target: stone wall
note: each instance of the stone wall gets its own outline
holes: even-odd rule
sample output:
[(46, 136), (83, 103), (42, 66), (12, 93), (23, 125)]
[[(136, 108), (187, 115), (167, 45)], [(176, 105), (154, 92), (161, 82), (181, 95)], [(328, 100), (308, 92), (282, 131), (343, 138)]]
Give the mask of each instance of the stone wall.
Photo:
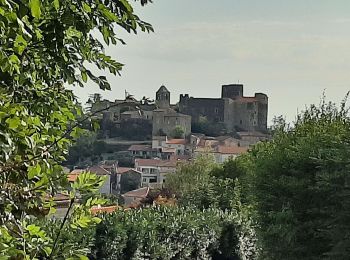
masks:
[(184, 131), (185, 138), (191, 134), (191, 116), (181, 114), (169, 109), (170, 110), (164, 109), (158, 109), (153, 111), (153, 130), (152, 132), (153, 136), (164, 135), (171, 136), (173, 133), (174, 129), (178, 126), (180, 126)]

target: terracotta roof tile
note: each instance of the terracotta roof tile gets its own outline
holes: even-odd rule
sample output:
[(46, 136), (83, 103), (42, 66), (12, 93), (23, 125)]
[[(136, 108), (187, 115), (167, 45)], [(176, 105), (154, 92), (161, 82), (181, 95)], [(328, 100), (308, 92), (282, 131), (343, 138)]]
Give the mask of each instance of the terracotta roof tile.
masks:
[(100, 166), (94, 166), (90, 167), (86, 170), (96, 174), (97, 175), (110, 175), (111, 173), (105, 169)]
[(119, 209), (119, 207), (117, 206), (95, 206), (90, 209), (90, 210), (92, 214), (105, 213), (111, 213)]
[(131, 197), (142, 198), (146, 198), (149, 192), (149, 187), (146, 187), (142, 188), (130, 191), (122, 195), (124, 197)]
[(166, 143), (167, 144), (181, 144), (185, 145), (187, 143), (185, 139), (169, 139), (171, 140), (167, 140)]
[(217, 152), (223, 154), (242, 154), (247, 152), (248, 150), (248, 148), (246, 147), (230, 146), (218, 146), (217, 148)]
[(133, 168), (125, 167), (118, 167), (117, 169), (117, 173), (120, 174), (126, 173), (127, 172), (131, 170), (133, 170)]
[(135, 159), (135, 166), (146, 166), (163, 167), (176, 167), (177, 164), (177, 160), (169, 160), (151, 159)]

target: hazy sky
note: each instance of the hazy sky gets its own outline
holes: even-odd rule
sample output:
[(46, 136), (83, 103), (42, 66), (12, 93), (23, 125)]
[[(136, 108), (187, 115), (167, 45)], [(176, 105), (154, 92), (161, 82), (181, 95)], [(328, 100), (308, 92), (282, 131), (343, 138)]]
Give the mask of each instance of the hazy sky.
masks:
[(219, 97), (221, 93), (221, 85), (240, 82), (244, 84), (245, 95), (252, 95), (256, 92), (265, 92), (269, 97), (269, 121), (276, 115), (284, 115), (289, 120), (293, 120), (298, 110), (302, 110), (306, 104), (318, 103), (324, 90), (328, 99), (339, 102), (350, 88), (350, 0), (344, 0), (212, 0), (154, 0), (154, 3), (145, 7), (135, 7), (139, 16), (153, 25), (156, 33), (132, 35), (120, 32), (127, 45), (107, 48), (107, 53), (119, 61), (126, 64), (122, 72), (122, 77), (108, 76), (112, 87), (112, 91), (100, 91), (91, 83), (83, 89), (77, 88), (75, 92), (85, 103), (89, 93), (99, 92), (107, 99), (123, 98), (125, 89), (137, 98), (144, 96), (154, 98), (156, 90), (163, 84), (171, 91), (171, 98), (173, 103), (177, 102), (181, 93), (187, 93), (195, 97)]

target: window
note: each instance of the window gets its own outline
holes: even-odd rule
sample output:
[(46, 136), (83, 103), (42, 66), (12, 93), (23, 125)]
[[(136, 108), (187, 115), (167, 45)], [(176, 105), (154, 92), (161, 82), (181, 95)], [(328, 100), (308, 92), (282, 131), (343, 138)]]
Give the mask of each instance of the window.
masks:
[(150, 178), (149, 181), (149, 183), (156, 183), (157, 181), (157, 179), (155, 178)]
[(241, 126), (243, 122), (242, 121), (241, 119), (240, 122)]
[(216, 115), (217, 114), (219, 113), (219, 109), (217, 108), (214, 109)]
[(247, 103), (247, 109), (251, 110), (252, 108), (253, 110), (253, 104), (254, 103), (251, 102)]

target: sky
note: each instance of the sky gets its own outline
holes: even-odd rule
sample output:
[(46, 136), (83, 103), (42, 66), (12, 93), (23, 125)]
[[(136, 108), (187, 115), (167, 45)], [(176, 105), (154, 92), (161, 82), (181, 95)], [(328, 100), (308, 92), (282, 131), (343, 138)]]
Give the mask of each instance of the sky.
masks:
[(290, 122), (294, 120), (297, 113), (303, 110), (309, 104), (318, 104), (324, 92), (327, 99), (339, 103), (350, 89), (350, 0), (345, 0), (208, 0), (154, 0), (154, 3), (145, 7), (135, 4), (135, 11), (144, 20), (151, 23), (156, 33), (131, 35), (118, 29), (119, 36), (125, 40), (127, 45), (110, 46), (106, 47), (106, 53), (125, 65), (121, 76), (106, 75), (111, 85), (112, 91), (102, 91), (91, 82), (84, 88), (74, 87), (74, 93), (85, 103), (90, 93), (101, 93), (104, 98), (111, 100), (124, 98), (125, 89), (137, 98), (147, 97), (154, 98), (159, 87), (164, 84), (171, 93), (172, 104), (178, 102), (180, 94), (189, 94), (194, 97), (220, 97), (222, 84), (239, 83), (244, 84), (244, 95), (250, 96), (257, 92), (266, 93), (269, 97), (269, 124), (274, 116), (282, 115)]

